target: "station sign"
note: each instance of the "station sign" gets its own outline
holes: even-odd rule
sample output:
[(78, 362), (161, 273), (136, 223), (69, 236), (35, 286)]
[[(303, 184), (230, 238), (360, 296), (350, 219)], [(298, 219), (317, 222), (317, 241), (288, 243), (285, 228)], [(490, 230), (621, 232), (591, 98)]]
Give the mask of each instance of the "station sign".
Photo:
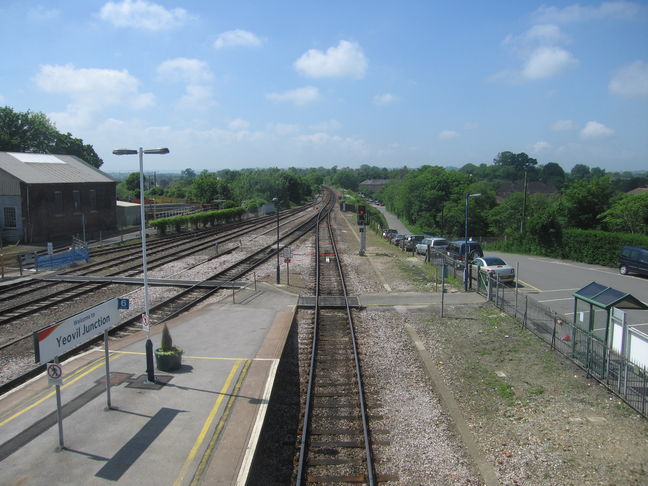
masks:
[(44, 364), (101, 334), (118, 324), (120, 318), (117, 298), (113, 298), (100, 304), (68, 318), (34, 332), (33, 334), (36, 363)]

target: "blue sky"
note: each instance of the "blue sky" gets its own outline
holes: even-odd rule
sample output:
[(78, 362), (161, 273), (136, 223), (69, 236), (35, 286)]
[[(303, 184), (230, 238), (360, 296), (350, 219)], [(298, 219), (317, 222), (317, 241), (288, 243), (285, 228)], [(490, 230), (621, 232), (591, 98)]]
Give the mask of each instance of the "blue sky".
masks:
[(367, 164), (389, 167), (491, 163), (500, 151), (526, 152), (540, 163), (559, 162), (567, 171), (578, 162), (612, 171), (648, 169), (648, 2), (422, 1), (303, 1), (64, 0), (58, 1), (0, 0), (0, 40), (5, 47), (0, 70), (0, 105), (46, 113), (61, 132), (69, 132), (94, 146), (107, 171), (137, 171), (137, 158), (112, 156), (112, 148), (168, 147), (171, 154), (146, 156), (145, 170), (210, 170), (267, 167), (357, 166)]

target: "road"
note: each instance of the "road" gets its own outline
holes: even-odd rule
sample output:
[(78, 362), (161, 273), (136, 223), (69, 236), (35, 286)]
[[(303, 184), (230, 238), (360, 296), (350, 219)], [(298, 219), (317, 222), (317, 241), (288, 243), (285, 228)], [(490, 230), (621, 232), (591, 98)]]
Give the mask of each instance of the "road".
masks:
[[(573, 293), (594, 281), (598, 283), (630, 294), (648, 305), (648, 278), (630, 275), (626, 276), (620, 275), (616, 268), (606, 267), (551, 258), (484, 251), (487, 255), (500, 257), (509, 264), (516, 266), (519, 262), (519, 273), (518, 277), (522, 286), (521, 291), (531, 293), (537, 301), (546, 305), (560, 314), (571, 316), (573, 312), (574, 300)], [(648, 335), (648, 311), (628, 311), (628, 322), (634, 327)]]
[[(487, 256), (498, 256), (511, 265), (516, 266), (519, 262), (519, 278), (522, 291), (533, 295), (534, 299), (546, 305), (560, 314), (572, 317), (574, 309), (574, 298), (572, 294), (594, 281), (598, 283), (630, 294), (648, 305), (648, 277), (642, 277), (631, 275), (624, 276), (619, 274), (618, 269), (545, 257), (541, 257), (485, 251)], [(648, 335), (648, 311), (627, 311), (628, 323), (633, 327)], [(398, 218), (389, 212), (382, 206), (373, 206), (384, 214), (390, 227), (405, 233), (410, 233)]]

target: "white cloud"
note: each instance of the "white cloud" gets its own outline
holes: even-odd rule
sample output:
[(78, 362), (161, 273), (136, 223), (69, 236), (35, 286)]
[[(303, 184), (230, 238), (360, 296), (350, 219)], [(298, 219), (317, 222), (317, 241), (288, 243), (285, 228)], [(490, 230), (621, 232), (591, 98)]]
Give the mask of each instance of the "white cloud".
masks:
[(205, 83), (211, 81), (212, 75), (206, 62), (197, 59), (183, 58), (177, 58), (163, 61), (157, 68), (157, 72), (162, 78), (174, 81), (180, 81), (192, 84), (196, 84)]
[(544, 150), (551, 148), (551, 146), (548, 142), (544, 141), (539, 141), (532, 145), (532, 152), (534, 153), (538, 153)]
[(151, 93), (139, 93), (139, 81), (129, 74), (127, 70), (120, 71), (107, 69), (81, 68), (77, 69), (72, 65), (45, 65), (41, 66), (39, 73), (33, 78), (37, 86), (42, 90), (48, 93), (69, 95), (74, 105), (85, 105), (87, 109), (93, 110), (112, 105), (124, 105), (130, 108), (137, 109), (145, 108), (153, 104), (154, 98)]
[(533, 80), (553, 77), (559, 74), (563, 71), (577, 64), (578, 62), (571, 53), (559, 47), (551, 47), (550, 46), (537, 48), (526, 61), (521, 73), (525, 78)]
[(558, 120), (551, 125), (551, 129), (554, 131), (568, 131), (576, 129), (576, 124), (571, 120)]
[(300, 126), (295, 124), (279, 123), (275, 123), (267, 125), (267, 131), (272, 135), (282, 136), (291, 135), (300, 132)]
[(342, 128), (342, 124), (338, 120), (333, 119), (312, 125), (311, 124), (311, 128), (316, 131), (321, 132), (333, 131), (338, 130)]
[(311, 49), (302, 55), (294, 64), (295, 69), (301, 74), (308, 77), (317, 78), (332, 77), (362, 79), (366, 72), (368, 66), (368, 62), (361, 47), (357, 43), (341, 40), (337, 47), (330, 47), (325, 53), (319, 50)]
[(575, 4), (563, 8), (555, 7), (542, 6), (535, 11), (533, 16), (537, 21), (544, 22), (572, 23), (589, 21), (613, 19), (616, 20), (632, 20), (645, 13), (645, 7), (637, 3), (624, 1), (615, 1), (611, 2), (604, 2), (597, 6)]
[(611, 129), (600, 123), (595, 121), (588, 121), (585, 126), (580, 133), (581, 138), (586, 139), (594, 139), (607, 137), (613, 135), (615, 132)]
[(505, 69), (488, 78), (492, 81), (519, 84), (525, 81), (530, 81), (554, 77), (560, 74), (569, 68), (577, 65), (578, 61), (570, 52), (559, 45), (569, 42), (569, 38), (562, 32), (558, 26), (551, 24), (540, 24), (532, 27), (526, 32), (517, 36), (509, 35), (504, 39), (503, 44), (513, 54), (523, 63), (520, 69)]
[(459, 133), (455, 131), (451, 130), (443, 130), (438, 134), (438, 138), (442, 140), (447, 140), (458, 137)]
[(320, 132), (312, 134), (298, 136), (295, 140), (301, 144), (309, 146), (318, 150), (324, 150), (330, 153), (334, 156), (347, 158), (351, 155), (356, 157), (368, 155), (369, 150), (365, 141), (361, 139), (350, 137), (343, 137)]
[(185, 91), (177, 103), (176, 107), (183, 110), (196, 110), (203, 111), (208, 109), (215, 104), (211, 87), (207, 85), (213, 78), (212, 74), (207, 63), (198, 59), (182, 58), (176, 58), (164, 61), (157, 67), (157, 71), (158, 75), (161, 79), (173, 82), (181, 82), (186, 83)]
[(173, 29), (182, 26), (190, 17), (186, 10), (181, 8), (167, 9), (164, 6), (144, 0), (122, 0), (122, 3), (110, 2), (106, 3), (100, 10), (99, 17), (103, 20), (112, 23), (114, 27), (125, 28), (143, 29), (153, 31)]
[(641, 61), (637, 61), (629, 65), (623, 67), (616, 72), (609, 84), (609, 92), (629, 97), (635, 97), (648, 96), (648, 63)]
[(245, 130), (249, 128), (250, 124), (248, 121), (238, 118), (234, 119), (229, 122), (228, 126), (230, 130), (238, 131)]
[(286, 91), (279, 93), (268, 93), (265, 97), (269, 100), (277, 102), (291, 102), (298, 106), (303, 106), (307, 104), (315, 102), (319, 100), (320, 96), (318, 88), (310, 86), (299, 88), (293, 90)]
[(373, 98), (373, 103), (376, 105), (381, 106), (385, 106), (391, 104), (396, 101), (397, 98), (393, 95), (389, 93), (385, 93), (383, 94), (375, 95)]
[(239, 29), (235, 29), (221, 33), (214, 43), (214, 48), (219, 49), (233, 47), (258, 47), (263, 44), (263, 40), (251, 32)]
[(214, 106), (215, 102), (213, 98), (213, 94), (211, 88), (207, 86), (196, 84), (190, 84), (186, 86), (185, 91), (175, 106), (182, 110), (204, 111)]

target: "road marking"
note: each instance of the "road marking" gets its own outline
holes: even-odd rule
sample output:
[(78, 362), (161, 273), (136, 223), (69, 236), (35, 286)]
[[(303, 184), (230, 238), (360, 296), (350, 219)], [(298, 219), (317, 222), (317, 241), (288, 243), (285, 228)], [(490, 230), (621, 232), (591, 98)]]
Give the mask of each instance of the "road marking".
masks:
[(219, 440), (222, 432), (229, 417), (231, 410), (236, 399), (240, 394), (240, 390), (253, 360), (248, 359), (240, 373), (235, 385), (231, 393), (224, 411), (217, 425), (197, 467), (191, 482), (191, 486), (195, 486), (201, 484), (204, 472), (214, 452), (215, 447)]
[(526, 287), (528, 287), (537, 291), (538, 292), (542, 292), (544, 291), (524, 281), (520, 280), (517, 281), (521, 283)]
[[(243, 361), (249, 358), (235, 357), (213, 357), (193, 356), (183, 355), (183, 359), (213, 360), (238, 361)], [(143, 352), (130, 352), (120, 351), (120, 354), (124, 354), (139, 355), (143, 356), (146, 354)], [(274, 361), (274, 358), (253, 358), (252, 361)]]
[(186, 475), (213, 422), (222, 402), (241, 363), (239, 359), (233, 366), (208, 416), (204, 423), (202, 428), (183, 466), (179, 475), (174, 483), (174, 486), (180, 486), (183, 482)]
[(571, 297), (567, 297), (569, 298), (552, 299), (544, 300), (540, 300), (537, 302), (542, 303), (552, 302), (565, 301), (571, 301), (575, 298)]
[[(44, 402), (49, 398), (55, 395), (55, 391), (51, 391), (41, 399), (28, 406), (1, 422), (0, 423), (0, 427), (1, 427), (12, 421), (16, 418)], [(99, 361), (99, 363), (89, 369), (73, 379), (65, 383), (61, 388), (62, 389), (66, 388), (87, 375), (91, 372), (102, 366), (104, 364), (104, 360), (102, 357)], [(115, 360), (121, 356), (121, 353), (116, 355), (111, 355), (110, 360), (111, 361)]]
[(279, 361), (278, 359), (274, 359), (270, 369), (269, 374), (263, 394), (262, 398), (262, 402), (258, 410), (256, 420), (252, 430), (251, 437), (246, 448), (245, 456), (244, 456), (237, 480), (237, 486), (245, 486), (260, 434), (269, 402)]

